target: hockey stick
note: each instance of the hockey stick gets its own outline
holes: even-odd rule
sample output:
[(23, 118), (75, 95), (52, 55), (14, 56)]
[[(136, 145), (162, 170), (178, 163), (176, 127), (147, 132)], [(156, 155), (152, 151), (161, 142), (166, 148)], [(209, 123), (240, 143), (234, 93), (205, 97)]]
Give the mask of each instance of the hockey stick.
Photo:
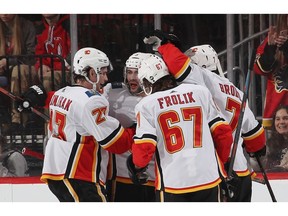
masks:
[[(1, 87), (0, 88), (0, 92), (11, 98), (12, 100), (16, 101), (18, 100), (23, 101), (23, 99), (21, 97), (17, 96), (12, 93)], [(49, 121), (49, 117), (35, 108), (31, 107), (30, 110), (34, 113), (43, 118), (44, 120)]]
[(232, 149), (229, 166), (228, 171), (228, 178), (232, 178), (232, 173), (235, 160), (236, 153), (238, 145), (239, 137), (240, 139), (240, 134), (242, 126), (243, 119), (247, 101), (249, 91), (251, 76), (252, 73), (251, 73), (253, 66), (255, 55), (256, 53), (254, 49), (250, 60), (250, 63), (247, 74), (244, 88), (242, 101), (241, 108), (238, 120), (238, 124), (236, 130), (233, 144)]
[(257, 155), (255, 155), (257, 161), (260, 168), (262, 174), (264, 178), (265, 184), (266, 184), (270, 195), (273, 202), (277, 202), (272, 189), (268, 179), (265, 171), (260, 160), (259, 156)]
[(30, 156), (41, 160), (44, 160), (44, 156), (43, 154), (29, 149), (25, 147), (22, 149), (22, 154), (26, 156)]

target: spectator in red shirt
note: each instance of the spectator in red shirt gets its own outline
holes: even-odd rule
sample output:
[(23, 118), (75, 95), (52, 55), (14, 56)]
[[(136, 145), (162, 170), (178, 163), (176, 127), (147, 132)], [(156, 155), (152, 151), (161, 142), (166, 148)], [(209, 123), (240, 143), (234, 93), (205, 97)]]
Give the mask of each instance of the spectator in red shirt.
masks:
[(268, 129), (271, 129), (273, 115), (275, 111), (279, 105), (288, 105), (288, 63), (288, 14), (279, 14), (277, 20), (277, 26), (271, 26), (269, 30), (268, 35), (265, 39), (259, 46), (257, 49), (257, 53), (256, 58), (254, 65), (254, 72), (259, 75), (266, 76), (267, 78), (267, 85), (263, 116), (263, 126)]
[[(70, 78), (71, 47), (70, 32), (70, 26), (69, 15), (51, 14), (42, 14), (43, 17), (41, 25), (37, 27), (37, 36), (36, 55), (46, 55), (44, 54), (58, 55), (64, 58), (65, 77), (66, 78), (63, 84), (62, 81), (64, 71), (62, 71), (63, 62), (58, 58), (44, 57), (41, 63), (40, 57), (36, 63), (36, 69), (41, 80), (46, 91), (57, 90), (61, 88), (65, 83), (69, 82)], [(52, 80), (52, 74), (54, 74), (54, 80)]]

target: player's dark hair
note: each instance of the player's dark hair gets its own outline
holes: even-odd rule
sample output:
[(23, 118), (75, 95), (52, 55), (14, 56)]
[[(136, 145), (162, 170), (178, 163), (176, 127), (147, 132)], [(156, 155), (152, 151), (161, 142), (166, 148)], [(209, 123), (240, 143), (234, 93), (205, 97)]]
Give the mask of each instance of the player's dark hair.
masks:
[[(75, 72), (73, 77), (75, 84), (77, 81), (77, 80), (81, 81), (85, 81), (86, 80), (84, 76), (77, 74), (75, 74)], [(92, 67), (88, 66), (83, 69), (86, 73), (88, 78), (90, 79), (89, 72), (91, 68)]]
[(168, 76), (165, 76), (156, 81), (152, 86), (152, 93), (160, 91), (162, 91), (166, 90), (171, 89), (177, 86), (177, 83), (175, 78), (171, 75), (166, 75)]

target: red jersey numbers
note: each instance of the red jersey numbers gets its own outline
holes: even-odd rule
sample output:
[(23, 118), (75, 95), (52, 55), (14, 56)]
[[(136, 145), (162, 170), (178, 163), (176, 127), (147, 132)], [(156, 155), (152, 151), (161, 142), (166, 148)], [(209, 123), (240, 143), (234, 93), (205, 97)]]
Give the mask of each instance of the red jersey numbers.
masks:
[[(56, 111), (54, 113), (51, 109), (50, 114), (50, 118), (51, 116), (49, 123), (49, 129), (52, 133), (52, 136), (62, 140), (66, 141), (66, 136), (64, 130), (66, 123), (66, 115), (60, 112)], [(59, 127), (53, 127), (59, 129), (56, 131), (52, 131), (52, 123), (53, 125), (52, 119), (55, 119), (55, 124)], [(53, 116), (54, 114), (55, 116), (55, 117)]]
[(181, 120), (185, 121), (189, 121), (193, 124), (191, 128), (191, 133), (193, 133), (193, 140), (192, 142), (193, 148), (197, 148), (202, 147), (202, 115), (201, 108), (197, 107), (191, 108), (181, 108), (181, 116), (177, 112), (172, 110), (167, 112), (164, 112), (159, 115), (158, 120), (162, 133), (167, 152), (172, 153), (178, 152), (184, 147), (185, 143), (184, 135), (182, 128), (174, 124), (181, 122)]
[(237, 126), (238, 122), (238, 120), (241, 108), (241, 103), (237, 102), (239, 101), (234, 100), (231, 98), (227, 97), (226, 110), (232, 113), (233, 113), (233, 115), (231, 119), (229, 124), (230, 124), (231, 127), (233, 132), (234, 132)]
[(93, 110), (92, 111), (92, 115), (96, 117), (95, 121), (97, 125), (100, 124), (106, 120), (105, 118), (105, 114), (107, 109), (107, 107), (99, 107), (101, 108), (97, 108)]
[(159, 63), (154, 66), (159, 70), (163, 69), (162, 68), (162, 67), (161, 63)]

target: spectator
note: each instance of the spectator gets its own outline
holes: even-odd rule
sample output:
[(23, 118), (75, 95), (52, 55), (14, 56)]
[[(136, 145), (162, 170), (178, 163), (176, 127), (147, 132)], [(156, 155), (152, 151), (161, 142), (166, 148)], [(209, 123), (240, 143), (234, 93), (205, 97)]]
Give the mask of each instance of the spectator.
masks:
[[(4, 75), (11, 79), (11, 92), (15, 94), (15, 95), (19, 95), (28, 89), (29, 85), (38, 84), (39, 80), (35, 71), (33, 58), (29, 57), (10, 57), (17, 55), (35, 55), (35, 41), (36, 43), (35, 28), (33, 23), (15, 14), (0, 14), (0, 75)], [(16, 109), (14, 102), (12, 105), (11, 119), (12, 123), (11, 131), (14, 131), (21, 127), (21, 118), (20, 114)], [(23, 127), (27, 123), (28, 119), (27, 113), (23, 113)], [(6, 55), (8, 57), (3, 57)]]
[(1, 135), (0, 136), (0, 177), (18, 177), (29, 176), (27, 162), (25, 158), (22, 154), (22, 153), (16, 150), (11, 149), (11, 145), (7, 142), (5, 137)]
[(257, 53), (254, 65), (254, 69), (255, 73), (267, 77), (267, 82), (266, 95), (264, 107), (263, 118), (263, 126), (266, 128), (270, 128), (272, 124), (272, 117), (276, 109), (279, 104), (288, 105), (288, 42), (287, 29), (288, 31), (288, 14), (280, 14), (277, 18), (277, 26), (271, 26), (269, 30), (268, 35), (265, 39), (259, 46), (257, 49)]
[[(162, 59), (154, 55), (142, 61), (138, 73), (139, 78), (146, 96), (136, 105), (135, 110), (137, 118), (137, 125), (136, 132), (132, 146), (132, 162), (129, 156), (127, 165), (132, 174), (134, 169), (134, 176), (138, 176), (143, 177), (143, 171), (155, 153), (155, 173), (157, 173), (155, 182), (156, 194), (156, 201), (177, 202), (183, 202), (202, 201), (215, 202), (219, 201), (219, 184), (221, 181), (218, 171), (218, 165), (216, 151), (220, 159), (225, 163), (227, 162), (231, 146), (233, 140), (231, 128), (225, 120), (220, 117), (217, 109), (207, 88), (199, 85), (187, 84), (183, 84), (177, 85), (176, 80), (170, 75), (167, 67)], [(135, 166), (133, 169), (133, 162)]]
[(288, 171), (288, 159), (287, 161), (288, 151), (288, 105), (280, 105), (277, 109), (273, 117), (273, 121), (272, 125), (271, 134), (270, 138), (267, 141), (267, 158), (266, 167), (267, 171)]
[[(36, 54), (39, 55), (51, 54), (52, 55), (58, 55), (64, 58), (65, 64), (65, 75), (62, 69), (63, 63), (59, 58), (55, 58), (47, 57), (43, 58), (42, 65), (40, 58), (36, 63), (36, 69), (41, 80), (43, 80), (43, 86), (47, 92), (57, 90), (63, 87), (62, 82), (63, 74), (66, 78), (65, 82), (69, 82), (70, 78), (71, 51), (70, 28), (69, 15), (51, 14), (42, 14), (42, 24), (39, 26), (37, 26), (37, 36)], [(52, 80), (52, 73), (54, 76), (54, 80)]]

